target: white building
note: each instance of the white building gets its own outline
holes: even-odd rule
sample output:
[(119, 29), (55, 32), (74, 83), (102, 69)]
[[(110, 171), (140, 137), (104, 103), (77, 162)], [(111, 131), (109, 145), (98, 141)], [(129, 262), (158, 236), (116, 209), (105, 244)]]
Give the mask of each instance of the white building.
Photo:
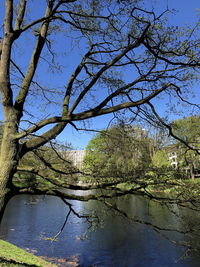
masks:
[(173, 168), (177, 168), (178, 166), (177, 154), (176, 151), (171, 151), (173, 152), (169, 152), (168, 155), (170, 163)]
[(85, 150), (70, 150), (65, 152), (66, 158), (72, 162), (74, 166), (78, 168), (82, 168), (83, 161), (85, 154)]
[(173, 144), (169, 145), (169, 146), (165, 148), (168, 155), (168, 159), (169, 161), (171, 166), (176, 169), (177, 167), (178, 169), (178, 164), (180, 163), (178, 157), (178, 149), (177, 145)]

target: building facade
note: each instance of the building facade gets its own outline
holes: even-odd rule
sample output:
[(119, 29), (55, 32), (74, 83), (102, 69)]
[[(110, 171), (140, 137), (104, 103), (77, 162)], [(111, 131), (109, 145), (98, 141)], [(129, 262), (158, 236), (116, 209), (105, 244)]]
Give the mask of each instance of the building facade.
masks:
[(81, 169), (83, 166), (83, 161), (85, 154), (85, 150), (70, 150), (65, 152), (66, 158), (67, 159), (72, 162), (72, 164), (76, 167)]

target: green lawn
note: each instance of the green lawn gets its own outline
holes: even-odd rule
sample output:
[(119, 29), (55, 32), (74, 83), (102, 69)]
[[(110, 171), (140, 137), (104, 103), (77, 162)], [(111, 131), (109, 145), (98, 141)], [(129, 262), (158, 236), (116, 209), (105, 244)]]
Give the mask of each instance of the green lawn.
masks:
[(25, 266), (38, 267), (56, 267), (57, 265), (47, 262), (34, 255), (31, 254), (22, 249), (17, 247), (14, 245), (9, 243), (2, 240), (0, 240), (0, 266), (3, 267)]

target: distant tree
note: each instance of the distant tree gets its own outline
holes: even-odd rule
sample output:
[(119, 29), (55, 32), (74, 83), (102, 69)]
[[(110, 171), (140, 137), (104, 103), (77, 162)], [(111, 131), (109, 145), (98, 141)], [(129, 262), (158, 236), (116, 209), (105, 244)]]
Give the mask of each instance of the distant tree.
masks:
[(105, 164), (108, 158), (108, 154), (107, 156), (106, 151), (107, 139), (106, 132), (102, 131), (101, 133), (96, 134), (96, 136), (91, 140), (90, 141), (86, 148), (86, 154), (84, 158), (83, 165), (86, 172), (88, 172), (87, 171), (92, 173), (95, 174), (95, 172), (99, 172), (100, 168), (101, 169), (103, 173), (103, 171), (101, 168), (103, 163), (104, 164)]
[(191, 149), (187, 147), (181, 142), (176, 141), (178, 158), (180, 167), (189, 167), (190, 173), (191, 178), (194, 179), (195, 170), (200, 170), (200, 156), (191, 148), (195, 148), (196, 150), (200, 150), (200, 116), (189, 116), (189, 117), (182, 119), (177, 120), (173, 122), (171, 126), (175, 135), (179, 137), (180, 139), (185, 141), (186, 143), (190, 145)]
[(200, 148), (200, 116), (191, 116), (173, 121), (171, 125), (173, 129), (173, 131), (176, 135), (189, 144), (194, 147)]
[(133, 177), (137, 173), (142, 171), (144, 172), (149, 165), (151, 161), (150, 151), (151, 145), (151, 139), (147, 137), (147, 132), (139, 126), (132, 126), (124, 124), (119, 125), (114, 125), (109, 129), (103, 131), (99, 133), (91, 140), (86, 148), (86, 155), (84, 159), (84, 164), (85, 170), (88, 170), (92, 175), (114, 177), (124, 177), (126, 178), (131, 175)]
[(162, 167), (170, 167), (171, 165), (169, 161), (169, 157), (167, 151), (164, 149), (156, 151), (152, 158), (152, 164), (153, 166), (161, 168)]

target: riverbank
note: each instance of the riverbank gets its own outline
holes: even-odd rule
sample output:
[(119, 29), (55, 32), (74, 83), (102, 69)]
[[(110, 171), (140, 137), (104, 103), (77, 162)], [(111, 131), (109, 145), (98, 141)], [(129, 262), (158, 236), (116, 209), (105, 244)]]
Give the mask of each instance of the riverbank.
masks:
[(10, 243), (0, 240), (0, 266), (3, 267), (19, 267), (23, 266), (42, 267), (55, 267), (58, 265), (53, 264), (42, 259), (30, 253), (29, 253), (22, 249)]

